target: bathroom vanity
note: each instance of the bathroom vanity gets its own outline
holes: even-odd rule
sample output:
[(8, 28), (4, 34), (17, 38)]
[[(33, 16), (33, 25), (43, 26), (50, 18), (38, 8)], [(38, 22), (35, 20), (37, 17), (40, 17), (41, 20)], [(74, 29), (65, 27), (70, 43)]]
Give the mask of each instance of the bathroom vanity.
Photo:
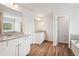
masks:
[(24, 34), (22, 30), (23, 29), (22, 26), (22, 13), (17, 11), (5, 6), (0, 4), (0, 56), (24, 56), (28, 54), (30, 50), (30, 46), (32, 43), (32, 34)]
[(16, 9), (18, 10), (15, 10), (0, 4), (0, 56), (24, 56), (28, 54), (29, 53), (31, 44), (34, 44), (32, 43), (37, 44), (41, 44), (45, 39), (45, 32), (43, 31), (36, 31), (36, 33), (34, 29), (33, 26), (34, 28), (33, 19), (31, 19), (31, 18), (27, 16), (28, 15), (28, 14), (29, 13), (25, 13), (26, 15), (24, 15), (23, 14), (20, 10)]
[(0, 56), (24, 56), (28, 54), (30, 50), (30, 45), (32, 44), (31, 40), (32, 42), (32, 35), (31, 34), (27, 35), (25, 35), (21, 33), (22, 34), (14, 34), (10, 36), (5, 35), (0, 37)]

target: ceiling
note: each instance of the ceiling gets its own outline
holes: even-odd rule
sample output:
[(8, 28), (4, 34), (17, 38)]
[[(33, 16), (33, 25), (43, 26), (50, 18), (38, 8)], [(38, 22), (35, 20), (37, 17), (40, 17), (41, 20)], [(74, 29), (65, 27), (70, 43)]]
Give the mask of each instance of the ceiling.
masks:
[(53, 12), (67, 10), (71, 10), (77, 8), (79, 8), (79, 3), (18, 3), (19, 6), (27, 10), (29, 10), (36, 14), (47, 14)]

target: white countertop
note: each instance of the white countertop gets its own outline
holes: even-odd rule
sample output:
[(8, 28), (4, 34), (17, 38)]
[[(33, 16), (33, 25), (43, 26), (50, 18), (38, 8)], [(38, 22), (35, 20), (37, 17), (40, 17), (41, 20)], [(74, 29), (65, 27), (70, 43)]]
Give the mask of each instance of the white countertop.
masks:
[(8, 34), (0, 36), (0, 42), (2, 42), (15, 39), (18, 38), (28, 36), (32, 34), (26, 34), (28, 35), (21, 33), (13, 33), (11, 34), (10, 34), (6, 35)]

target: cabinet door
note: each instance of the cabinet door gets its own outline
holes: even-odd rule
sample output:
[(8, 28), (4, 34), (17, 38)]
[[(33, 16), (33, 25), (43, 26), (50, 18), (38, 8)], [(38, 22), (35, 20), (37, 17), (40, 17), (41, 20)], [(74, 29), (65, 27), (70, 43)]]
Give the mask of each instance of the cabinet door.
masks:
[(18, 48), (19, 52), (19, 56), (25, 56), (26, 54), (26, 46), (25, 37), (19, 39), (20, 41), (18, 45), (19, 49)]
[(29, 39), (29, 43), (32, 44), (33, 42), (33, 36), (31, 35), (27, 38)]
[(13, 46), (9, 46), (9, 55), (12, 56), (18, 56), (18, 46), (11, 45)]
[(13, 39), (15, 40), (12, 40), (8, 42), (9, 52), (9, 56), (18, 56), (18, 46), (17, 39)]
[(29, 36), (26, 36), (26, 56), (30, 51), (30, 46), (31, 44), (30, 43)]
[(9, 54), (8, 46), (8, 42), (0, 42), (0, 56), (8, 56)]

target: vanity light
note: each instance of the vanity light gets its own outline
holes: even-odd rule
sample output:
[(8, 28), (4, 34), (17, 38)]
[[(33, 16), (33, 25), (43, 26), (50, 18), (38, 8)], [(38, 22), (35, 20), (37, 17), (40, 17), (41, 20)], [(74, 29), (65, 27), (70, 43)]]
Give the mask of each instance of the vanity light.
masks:
[(18, 8), (18, 5), (15, 3), (10, 3), (11, 7), (14, 8)]
[(18, 8), (18, 5), (15, 3), (13, 3), (13, 6), (16, 8)]

